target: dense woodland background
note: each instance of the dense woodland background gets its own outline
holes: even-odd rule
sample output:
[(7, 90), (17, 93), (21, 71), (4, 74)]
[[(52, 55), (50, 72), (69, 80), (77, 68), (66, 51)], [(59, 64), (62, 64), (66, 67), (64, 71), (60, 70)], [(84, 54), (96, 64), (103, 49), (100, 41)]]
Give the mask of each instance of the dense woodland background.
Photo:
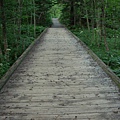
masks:
[(29, 45), (46, 27), (50, 27), (52, 24), (51, 18), (55, 17), (60, 19), (60, 21), (64, 24), (75, 34), (89, 46), (106, 64), (110, 66), (113, 71), (120, 77), (120, 13), (120, 0), (11, 0), (13, 1), (7, 0), (0, 0), (0, 79), (8, 69)]
[(69, 29), (88, 45), (107, 65), (120, 77), (120, 0), (61, 0), (58, 1), (63, 4), (62, 14), (60, 20), (69, 27)]

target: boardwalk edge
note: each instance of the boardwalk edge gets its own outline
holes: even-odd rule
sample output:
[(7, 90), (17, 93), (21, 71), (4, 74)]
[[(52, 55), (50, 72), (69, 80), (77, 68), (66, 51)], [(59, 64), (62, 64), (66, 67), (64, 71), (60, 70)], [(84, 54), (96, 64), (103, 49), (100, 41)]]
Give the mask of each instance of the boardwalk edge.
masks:
[(75, 35), (69, 30), (65, 27), (65, 28), (68, 32), (69, 33), (75, 38), (78, 42), (79, 43), (86, 49), (89, 54), (98, 64), (107, 74), (114, 82), (118, 87), (120, 90), (120, 78), (114, 73), (113, 72), (109, 67), (109, 66), (106, 65), (93, 51), (82, 41)]
[(0, 92), (9, 79), (14, 72), (24, 59), (29, 52), (37, 42), (38, 41), (40, 40), (43, 35), (47, 32), (48, 28), (47, 28), (34, 40), (22, 54), (15, 62), (8, 70), (5, 74), (0, 80)]

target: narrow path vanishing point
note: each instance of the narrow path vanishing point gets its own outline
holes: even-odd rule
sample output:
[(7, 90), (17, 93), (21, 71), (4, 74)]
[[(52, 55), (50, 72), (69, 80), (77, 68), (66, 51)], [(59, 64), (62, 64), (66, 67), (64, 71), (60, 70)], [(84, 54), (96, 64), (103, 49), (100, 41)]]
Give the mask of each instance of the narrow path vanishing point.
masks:
[(120, 120), (120, 95), (119, 91), (117, 87), (102, 69), (98, 65), (91, 57), (83, 47), (77, 43), (76, 39), (62, 26), (60, 24), (57, 19), (53, 19), (54, 25), (48, 29), (47, 33), (42, 37), (43, 41), (38, 43), (29, 53), (11, 77), (0, 93), (0, 120)]

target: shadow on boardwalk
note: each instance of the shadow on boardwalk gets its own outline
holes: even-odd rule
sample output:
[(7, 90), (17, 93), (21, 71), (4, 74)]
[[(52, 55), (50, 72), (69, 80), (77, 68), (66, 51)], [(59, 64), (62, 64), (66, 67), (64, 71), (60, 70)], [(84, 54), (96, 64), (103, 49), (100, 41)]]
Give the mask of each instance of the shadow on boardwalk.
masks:
[(46, 34), (42, 37), (43, 41), (41, 44), (39, 41), (29, 53), (11, 77), (0, 93), (0, 120), (119, 120), (120, 116), (120, 100), (119, 91), (117, 87), (103, 70), (98, 65), (81, 45), (78, 45), (76, 39), (69, 33), (65, 29), (58, 21), (57, 19), (53, 19), (54, 24), (53, 24), (52, 28), (49, 28)]

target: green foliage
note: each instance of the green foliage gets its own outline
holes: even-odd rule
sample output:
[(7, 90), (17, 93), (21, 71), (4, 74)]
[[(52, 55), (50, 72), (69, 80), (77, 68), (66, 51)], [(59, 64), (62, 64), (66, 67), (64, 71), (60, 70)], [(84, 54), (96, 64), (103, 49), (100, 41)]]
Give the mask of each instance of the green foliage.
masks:
[[(32, 25), (22, 25), (21, 27), (21, 31), (22, 35), (24, 35), (28, 34), (28, 30), (29, 32), (29, 38), (31, 35), (31, 38), (34, 34), (33, 35), (34, 31), (34, 26)], [(39, 35), (45, 28), (46, 27), (40, 26), (36, 26), (36, 34)], [(27, 35), (27, 37), (28, 37), (28, 36)]]
[(109, 65), (112, 70), (119, 76), (120, 76), (120, 30), (120, 5), (119, 6), (120, 0), (109, 0), (104, 1), (96, 0), (65, 0), (61, 1), (59, 0), (57, 1), (63, 5), (62, 12), (60, 19), (62, 23), (63, 23), (76, 35), (86, 44), (108, 65)]
[[(51, 17), (49, 10), (51, 9), (52, 5), (52, 1), (50, 0), (46, 0), (42, 1), (38, 0), (22, 0), (18, 1), (14, 0), (10, 1), (8, 0), (4, 0), (4, 6), (3, 4), (4, 9), (4, 13), (5, 19), (4, 23), (6, 24), (6, 28), (2, 29), (2, 25), (3, 24), (0, 18), (0, 25), (1, 23), (0, 30), (0, 78), (5, 74), (8, 69), (18, 58), (25, 50), (34, 40), (36, 37), (34, 36), (39, 36), (44, 29), (52, 24)], [(5, 46), (3, 30), (4, 30), (6, 29), (7, 51), (8, 52), (4, 53), (4, 48)], [(1, 6), (0, 8), (0, 17), (2, 18), (3, 13), (1, 11)]]
[[(30, 36), (26, 35), (27, 29), (28, 26), (24, 25), (22, 27), (22, 36), (21, 34), (20, 39), (21, 39), (18, 43), (15, 36), (9, 32), (8, 36), (9, 34), (10, 36), (8, 40), (9, 48), (9, 59), (6, 59), (5, 56), (1, 56), (0, 58), (3, 60), (0, 62), (0, 78), (6, 73), (9, 68), (15, 61), (31, 43), (32, 42), (33, 42), (35, 38), (32, 36), (34, 36), (33, 32), (34, 34), (34, 28), (33, 24), (32, 27), (30, 24), (29, 29), (29, 35)], [(42, 26), (38, 26), (37, 25), (36, 30), (37, 35), (41, 35), (39, 34), (46, 28)], [(18, 44), (20, 45), (17, 47), (15, 47), (17, 43)]]
[(52, 18), (59, 18), (61, 16), (62, 12), (61, 9), (62, 11), (62, 5), (58, 4), (54, 4), (56, 5), (52, 6), (51, 10), (50, 8), (50, 13)]
[[(4, 75), (9, 68), (10, 66), (10, 64), (4, 59), (5, 60), (1, 63), (0, 64), (0, 78)], [(1, 57), (2, 57), (2, 56), (1, 55)]]
[[(116, 40), (117, 43), (119, 43), (119, 44), (117, 44), (116, 43), (114, 47), (114, 43), (115, 43), (114, 37), (112, 31), (114, 30), (110, 30), (110, 29), (108, 30), (112, 32), (109, 32), (107, 39), (110, 49), (111, 47), (110, 51), (106, 51), (104, 45), (103, 41), (99, 47), (98, 44), (95, 40), (99, 39), (98, 38), (98, 36), (94, 36), (95, 37), (93, 42), (93, 32), (92, 30), (90, 31), (86, 30), (88, 29), (83, 29), (76, 26), (73, 27), (71, 28), (73, 29), (70, 28), (72, 32), (82, 40), (88, 47), (94, 51), (99, 58), (103, 60), (103, 62), (111, 68), (115, 74), (117, 74), (120, 78), (120, 50), (119, 45), (120, 47), (120, 43), (119, 38), (117, 39)], [(119, 33), (118, 30), (117, 33)]]

